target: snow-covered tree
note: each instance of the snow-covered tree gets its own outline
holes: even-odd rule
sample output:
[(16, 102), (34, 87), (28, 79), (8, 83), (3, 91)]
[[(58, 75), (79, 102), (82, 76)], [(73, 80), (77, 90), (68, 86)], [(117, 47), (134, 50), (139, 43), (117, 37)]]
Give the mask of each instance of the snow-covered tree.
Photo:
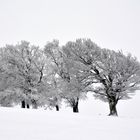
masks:
[(81, 90), (81, 86), (82, 87), (78, 78), (78, 76), (76, 72), (77, 70), (73, 67), (74, 65), (73, 60), (69, 58), (68, 54), (65, 51), (65, 49), (59, 47), (58, 41), (54, 40), (53, 42), (48, 42), (46, 46), (45, 47), (44, 52), (45, 50), (46, 55), (49, 55), (51, 59), (54, 66), (54, 69), (59, 78), (61, 78), (61, 92), (60, 96), (64, 99), (65, 99), (68, 104), (73, 108), (73, 112), (79, 112), (78, 106), (79, 100), (83, 98), (83, 91)]
[[(130, 55), (126, 56), (122, 53), (100, 48), (94, 43), (91, 40), (87, 39), (79, 39), (75, 41), (77, 42), (70, 42), (66, 45), (68, 45), (69, 52), (69, 56), (74, 59), (77, 63), (81, 64), (81, 69), (79, 66), (79, 71), (81, 74), (81, 78), (83, 78), (82, 82), (86, 82), (85, 83), (90, 86), (85, 90), (89, 91), (93, 91), (95, 97), (100, 99), (109, 103), (110, 113), (109, 115), (117, 115), (117, 111), (116, 106), (119, 100), (123, 99), (127, 99), (130, 98), (133, 92), (139, 89), (140, 70), (140, 66), (139, 62), (135, 58)], [(94, 84), (97, 83), (99, 84)]]
[(13, 86), (15, 80), (15, 76), (7, 71), (7, 64), (4, 60), (3, 57), (4, 59), (5, 52), (4, 54), (4, 50), (2, 47), (0, 50), (0, 105), (3, 106), (13, 106), (13, 103), (15, 103), (15, 91), (12, 91), (11, 89)]
[(101, 84), (101, 85), (93, 89), (95, 97), (100, 99), (109, 103), (110, 114), (108, 115), (113, 115), (117, 116), (118, 115), (117, 111), (116, 106), (119, 100), (123, 100), (131, 98), (133, 94), (135, 91), (140, 89), (140, 65), (136, 58), (132, 57), (130, 54), (126, 56), (121, 52), (116, 52), (105, 49), (103, 49), (101, 53), (99, 61), (96, 62), (96, 67), (93, 68), (94, 73), (96, 74), (96, 78)]
[[(8, 74), (13, 76), (14, 78), (13, 87), (11, 87), (17, 90), (15, 91), (18, 91), (17, 97), (19, 97), (16, 99), (20, 99), (22, 103), (22, 107), (25, 107), (25, 103), (27, 103), (29, 108), (29, 104), (32, 104), (33, 108), (37, 108), (38, 105), (40, 105), (43, 94), (45, 94), (47, 91), (47, 84), (45, 76), (46, 76), (45, 73), (47, 70), (47, 63), (46, 57), (43, 52), (43, 51), (38, 48), (40, 47), (32, 46), (28, 43), (29, 42), (23, 41), (21, 43), (14, 46), (15, 45), (6, 45), (4, 54), (5, 52), (4, 58), (3, 58), (6, 64), (5, 63), (5, 68)], [(43, 90), (45, 93), (42, 94)]]
[(78, 105), (80, 100), (85, 98), (88, 91), (94, 92), (94, 96), (99, 99), (108, 103), (109, 104), (110, 114), (108, 115), (118, 115), (116, 107), (118, 101), (131, 98), (135, 91), (140, 89), (140, 65), (136, 58), (131, 56), (130, 54), (124, 55), (121, 51), (117, 52), (110, 50), (106, 49), (102, 49), (99, 47), (89, 39), (78, 39), (74, 42), (69, 42), (65, 45), (61, 47), (59, 46), (59, 42), (56, 40), (47, 43), (43, 51), (37, 46), (32, 45), (28, 42), (24, 41), (16, 45), (8, 45), (5, 47), (0, 49), (0, 106), (12, 106), (13, 104), (21, 102), (23, 108), (27, 107), (28, 109), (32, 105), (34, 109), (39, 106), (46, 105), (50, 107), (56, 107), (57, 112), (61, 104), (62, 98), (73, 108), (73, 112), (79, 112)]

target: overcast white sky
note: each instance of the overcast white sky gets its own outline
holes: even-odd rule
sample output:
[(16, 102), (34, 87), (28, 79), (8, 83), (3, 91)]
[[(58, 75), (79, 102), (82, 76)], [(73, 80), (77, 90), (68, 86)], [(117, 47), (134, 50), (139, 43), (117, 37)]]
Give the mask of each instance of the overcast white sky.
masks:
[(140, 60), (140, 0), (0, 0), (0, 46), (4, 46), (6, 44), (14, 44), (22, 40), (26, 40), (32, 42), (30, 43), (42, 46), (48, 41), (50, 41), (53, 39), (59, 39), (60, 43), (63, 44), (70, 40), (74, 40), (77, 38), (90, 38), (96, 43), (100, 46), (104, 48), (108, 48), (116, 50), (120, 49), (126, 52), (130, 52), (134, 55)]

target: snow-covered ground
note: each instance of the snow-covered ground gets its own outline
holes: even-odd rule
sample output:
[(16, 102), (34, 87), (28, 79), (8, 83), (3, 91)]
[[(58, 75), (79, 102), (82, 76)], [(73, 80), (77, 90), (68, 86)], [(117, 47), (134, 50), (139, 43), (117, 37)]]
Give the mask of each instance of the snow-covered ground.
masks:
[[(75, 115), (70, 108), (63, 107), (59, 112), (39, 109), (39, 110), (30, 109), (30, 110), (26, 109), (12, 108), (0, 108), (0, 140), (140, 140), (140, 117), (138, 113), (139, 109), (138, 103), (139, 105), (140, 96), (136, 95), (137, 98), (133, 98), (132, 101), (123, 101), (118, 105), (118, 109), (120, 116), (118, 117), (111, 117), (107, 116), (108, 110), (108, 105), (104, 103), (100, 102), (96, 100), (90, 99), (84, 102), (81, 102), (79, 107), (80, 113)], [(136, 107), (137, 104), (137, 111), (131, 109)]]

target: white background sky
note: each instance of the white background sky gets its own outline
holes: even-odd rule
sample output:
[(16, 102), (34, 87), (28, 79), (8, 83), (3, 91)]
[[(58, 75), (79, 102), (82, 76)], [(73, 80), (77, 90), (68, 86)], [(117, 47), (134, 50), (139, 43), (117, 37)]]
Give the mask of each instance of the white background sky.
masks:
[(140, 60), (140, 0), (0, 0), (0, 46), (4, 46), (6, 44), (14, 44), (22, 40), (26, 40), (36, 45), (44, 46), (47, 41), (51, 41), (53, 39), (58, 39), (62, 45), (69, 40), (74, 40), (77, 38), (90, 38), (96, 43), (100, 46), (104, 48), (109, 48), (115, 50), (121, 49), (125, 52), (130, 52), (134, 55)]

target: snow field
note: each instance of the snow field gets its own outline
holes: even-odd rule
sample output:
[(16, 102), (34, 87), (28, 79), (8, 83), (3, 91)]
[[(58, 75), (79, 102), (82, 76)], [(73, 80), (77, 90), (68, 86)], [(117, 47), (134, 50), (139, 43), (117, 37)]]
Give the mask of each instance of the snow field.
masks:
[(32, 110), (12, 108), (1, 108), (0, 115), (0, 140), (139, 140), (140, 138), (140, 132), (139, 134), (140, 126), (140, 119), (124, 117), (114, 117), (94, 115), (88, 115), (69, 113), (71, 112), (59, 111), (61, 112), (38, 110)]

